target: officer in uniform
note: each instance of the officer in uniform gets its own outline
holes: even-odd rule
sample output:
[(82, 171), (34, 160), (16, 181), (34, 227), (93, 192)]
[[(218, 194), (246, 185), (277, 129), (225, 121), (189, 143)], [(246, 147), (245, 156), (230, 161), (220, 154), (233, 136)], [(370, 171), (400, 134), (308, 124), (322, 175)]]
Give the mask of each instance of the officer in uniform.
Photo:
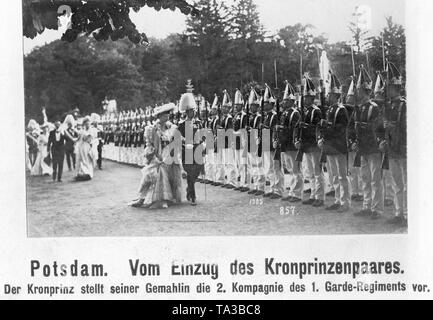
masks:
[(283, 110), (280, 121), (280, 125), (276, 129), (280, 131), (278, 136), (281, 150), (281, 157), (284, 170), (285, 169), (291, 174), (289, 186), (289, 192), (288, 196), (282, 198), (282, 201), (287, 201), (293, 203), (302, 202), (303, 178), (300, 166), (300, 163), (296, 162), (296, 156), (297, 150), (294, 144), (294, 131), (301, 119), (299, 111), (296, 108), (296, 93), (292, 85), (286, 81), (286, 85), (284, 93), (282, 106)]
[(221, 112), (219, 105), (219, 100), (217, 94), (215, 94), (214, 100), (212, 105), (211, 112), (213, 118), (212, 123), (212, 131), (214, 138), (214, 172), (215, 176), (213, 186), (223, 186), (225, 179), (223, 153), (223, 148), (218, 145), (218, 130), (220, 130), (222, 121)]
[(274, 109), (275, 108), (276, 100), (269, 86), (265, 84), (264, 103), (264, 108), (265, 112), (262, 130), (263, 147), (262, 147), (264, 170), (266, 178), (270, 185), (269, 191), (265, 193), (264, 197), (268, 197), (271, 199), (278, 199), (282, 198), (284, 177), (281, 168), (280, 161), (275, 161), (276, 147), (279, 145), (276, 143), (274, 148), (274, 143), (273, 139), (276, 127), (280, 121)]
[[(248, 100), (248, 95), (245, 98), (244, 107), (240, 119), (241, 144), (241, 156), (242, 158), (241, 163), (243, 163), (243, 170), (245, 170), (245, 175), (244, 173), (245, 178), (244, 187), (239, 190), (241, 192), (247, 192), (251, 191), (250, 186), (251, 188), (251, 179), (252, 181), (249, 163), (248, 153), (249, 147), (249, 134), (247, 130), (249, 126), (250, 118), (250, 112)], [(239, 175), (242, 176), (242, 173)]]
[(251, 189), (248, 194), (257, 196), (261, 196), (265, 194), (265, 176), (263, 170), (263, 165), (262, 156), (259, 152), (260, 143), (259, 138), (259, 129), (261, 122), (262, 116), (259, 111), (259, 107), (261, 103), (261, 99), (253, 87), (250, 92), (249, 99), (250, 114), (249, 124), (247, 128), (248, 138), (248, 170), (251, 175), (251, 179), (249, 179), (250, 189)]
[(335, 74), (331, 72), (330, 77), (330, 84), (328, 100), (330, 106), (326, 111), (326, 118), (320, 122), (318, 146), (322, 150), (322, 154), (326, 155), (331, 183), (335, 191), (335, 200), (333, 204), (325, 209), (331, 211), (336, 210), (341, 213), (349, 211), (349, 196), (347, 172), (348, 170), (348, 151), (346, 138), (347, 134), (347, 129), (349, 121), (349, 115), (347, 110), (340, 100), (342, 91), (341, 83)]
[(204, 184), (213, 184), (215, 181), (215, 174), (214, 168), (215, 164), (214, 158), (215, 154), (214, 143), (212, 128), (213, 119), (216, 115), (216, 109), (213, 113), (212, 109), (209, 109), (208, 105), (205, 101), (204, 109), (205, 107), (205, 112), (203, 126), (204, 133), (205, 139), (205, 147), (206, 145), (205, 152), (206, 152), (205, 159), (204, 169), (205, 173), (205, 177)]
[(247, 168), (246, 153), (244, 153), (244, 149), (246, 142), (244, 129), (246, 125), (246, 114), (243, 110), (244, 102), (243, 97), (241, 92), (238, 88), (235, 94), (234, 103), (235, 113), (233, 123), (235, 138), (236, 139), (234, 149), (236, 176), (239, 181), (239, 186), (234, 190), (242, 192), (250, 191), (247, 186), (246, 173)]
[(380, 112), (379, 108), (370, 98), (372, 91), (372, 81), (370, 76), (362, 65), (357, 83), (357, 106), (355, 106), (355, 116), (354, 114), (355, 126), (352, 141), (352, 149), (361, 159), (361, 164), (362, 186), (364, 198), (362, 211), (355, 213), (355, 216), (378, 219), (384, 210), (384, 205), (382, 175), (382, 155), (379, 149), (379, 145), (381, 141), (380, 132)]
[(187, 186), (186, 195), (187, 199), (193, 207), (197, 205), (196, 200), (195, 183), (200, 174), (203, 170), (203, 164), (202, 153), (195, 152), (197, 148), (202, 142), (198, 136), (197, 132), (202, 129), (201, 121), (194, 117), (197, 106), (192, 92), (183, 93), (179, 103), (179, 111), (186, 114), (186, 119), (179, 123), (178, 129), (183, 138), (182, 151), (182, 160), (183, 168), (186, 173)]
[(386, 83), (387, 87), (387, 98), (391, 101), (385, 105), (384, 120), (385, 140), (380, 147), (381, 151), (389, 153), (389, 166), (394, 194), (395, 194), (394, 202), (395, 206), (395, 217), (389, 220), (389, 223), (403, 226), (407, 226), (407, 148), (406, 101), (401, 95), (402, 87), (403, 83), (401, 74), (397, 68), (392, 62), (387, 62), (387, 68), (388, 78)]
[(113, 160), (118, 162), (119, 160), (119, 156), (120, 138), (120, 112), (117, 117), (113, 134), (113, 140), (114, 144), (113, 151)]
[(311, 182), (311, 192), (309, 200), (303, 202), (304, 205), (312, 205), (315, 207), (320, 207), (324, 206), (324, 182), (322, 170), (322, 166), (320, 162), (320, 150), (318, 147), (316, 137), (316, 128), (322, 120), (322, 116), (321, 111), (314, 103), (316, 95), (316, 89), (314, 84), (310, 78), (306, 75), (304, 78), (304, 95), (305, 114), (304, 121), (299, 122), (299, 129), (295, 138), (295, 145), (298, 150), (303, 149), (305, 156), (305, 162), (309, 175), (311, 175), (308, 180)]
[(125, 156), (126, 144), (126, 112), (124, 111), (123, 110), (121, 120), (121, 125), (119, 151), (119, 161), (122, 163), (124, 163), (126, 158)]
[[(375, 85), (373, 93), (375, 97), (371, 100), (377, 104), (381, 113), (381, 118), (385, 117), (384, 116), (385, 106), (385, 80), (381, 73), (377, 71), (377, 76)], [(384, 189), (384, 207), (394, 206), (394, 202), (393, 200), (395, 197), (392, 186), (391, 177), (389, 170), (382, 170), (382, 178)], [(384, 135), (384, 130), (382, 130), (382, 131)]]
[(355, 86), (353, 76), (351, 81), (348, 91), (346, 95), (346, 100), (345, 107), (348, 112), (349, 116), (349, 122), (347, 134), (347, 143), (349, 151), (348, 176), (350, 189), (351, 201), (359, 202), (363, 202), (363, 197), (361, 189), (362, 179), (360, 169), (360, 167), (353, 166), (355, 158), (355, 153), (350, 146), (356, 141), (352, 141), (353, 135), (349, 137), (349, 133), (354, 132), (355, 128), (355, 105)]
[[(218, 147), (223, 147), (223, 171), (225, 175), (225, 182), (222, 187), (229, 189), (235, 189), (237, 186), (236, 169), (235, 171), (234, 147), (230, 144), (234, 141), (229, 141), (230, 139), (226, 136), (223, 139), (225, 140), (222, 146), (219, 145), (220, 141), (217, 141)], [(223, 115), (220, 124), (220, 129), (225, 131), (219, 131), (221, 135), (231, 135), (227, 131), (231, 130), (233, 134), (233, 118), (230, 113), (232, 106), (232, 102), (228, 93), (225, 89), (222, 103), (222, 107)]]

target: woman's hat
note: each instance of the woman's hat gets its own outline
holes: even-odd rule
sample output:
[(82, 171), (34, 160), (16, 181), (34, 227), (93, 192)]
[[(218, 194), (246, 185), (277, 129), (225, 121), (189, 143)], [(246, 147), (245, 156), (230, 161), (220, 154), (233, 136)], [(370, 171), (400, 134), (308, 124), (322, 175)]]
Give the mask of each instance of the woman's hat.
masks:
[(160, 115), (165, 113), (169, 113), (170, 111), (174, 110), (176, 106), (175, 105), (174, 103), (171, 103), (167, 104), (154, 108), (153, 115), (154, 116), (156, 117)]

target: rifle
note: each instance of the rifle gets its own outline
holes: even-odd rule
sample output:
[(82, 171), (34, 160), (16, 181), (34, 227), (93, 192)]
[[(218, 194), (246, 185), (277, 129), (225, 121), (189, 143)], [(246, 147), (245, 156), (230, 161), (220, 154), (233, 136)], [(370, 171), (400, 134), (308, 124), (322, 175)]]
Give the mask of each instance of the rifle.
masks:
[(209, 128), (209, 121), (208, 108), (206, 104), (206, 101), (205, 103), (205, 122), (203, 124), (204, 127), (208, 126)]
[[(322, 119), (325, 119), (326, 121), (325, 102), (326, 104), (324, 85), (323, 86), (323, 81), (321, 78), (320, 83), (321, 90), (320, 95), (321, 104), (322, 114)], [(320, 163), (322, 163), (322, 164), (327, 162), (327, 156), (325, 151), (325, 147), (324, 145), (321, 149), (320, 159)], [(320, 138), (324, 139), (324, 130), (326, 130), (326, 126), (324, 127), (323, 128), (319, 122), (318, 129), (322, 129), (322, 137)]]
[[(385, 69), (386, 75), (386, 84), (384, 88), (384, 107), (383, 114), (384, 120), (388, 120), (387, 111), (389, 110), (388, 101), (388, 92), (387, 87), (389, 83), (389, 73), (387, 69), (388, 68)], [(382, 170), (389, 170), (389, 155), (388, 150), (385, 150), (382, 154), (382, 161), (381, 166)], [(390, 131), (389, 133), (389, 128), (385, 128), (385, 139), (387, 143), (388, 147), (387, 148), (389, 147), (389, 137)]]
[(262, 92), (262, 97), (260, 105), (260, 112), (261, 116), (260, 117), (260, 121), (258, 133), (259, 141), (260, 141), (258, 146), (257, 153), (258, 156), (261, 157), (263, 153), (263, 146), (262, 137), (264, 113), (264, 92)]
[(359, 108), (357, 105), (357, 89), (355, 65), (353, 49), (353, 46), (352, 49), (352, 59), (353, 67), (354, 75), (353, 73), (354, 85), (354, 121), (356, 140), (356, 144), (358, 145), (358, 149), (355, 154), (354, 159), (353, 167), (358, 168), (362, 167), (361, 166), (361, 155), (359, 147), (359, 126), (358, 122), (359, 114)]
[[(299, 105), (300, 119), (300, 123), (302, 123), (305, 121), (304, 106), (303, 95), (303, 91), (302, 78), (301, 81), (300, 92)], [(298, 133), (299, 131), (299, 136), (298, 141), (300, 142), (301, 146), (298, 150), (297, 152), (295, 161), (300, 162), (304, 161), (303, 160), (303, 156), (304, 152), (302, 149), (302, 139), (303, 131), (301, 126), (299, 123)]]
[[(277, 147), (275, 151), (274, 160), (277, 161), (281, 162), (281, 146), (280, 141), (279, 130), (278, 128), (275, 132), (275, 140), (277, 143)], [(280, 118), (281, 116), (279, 99), (277, 98), (275, 102), (276, 106), (276, 116), (278, 120), (277, 125), (278, 126), (280, 122)], [(269, 124), (272, 125), (272, 124), (273, 123)]]

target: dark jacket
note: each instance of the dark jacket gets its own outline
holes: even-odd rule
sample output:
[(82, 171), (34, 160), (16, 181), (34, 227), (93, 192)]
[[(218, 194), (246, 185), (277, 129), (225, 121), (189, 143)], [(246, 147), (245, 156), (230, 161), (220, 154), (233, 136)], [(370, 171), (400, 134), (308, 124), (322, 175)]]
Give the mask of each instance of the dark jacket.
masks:
[[(69, 138), (70, 137), (66, 135), (66, 138), (65, 151), (69, 152), (73, 152), (74, 151), (75, 141)], [(75, 130), (71, 129), (65, 129), (72, 138), (77, 138), (78, 136), (77, 132)]]
[(270, 148), (271, 151), (274, 151), (273, 142), (273, 141), (275, 134), (275, 127), (280, 123), (280, 119), (278, 119), (277, 113), (272, 111), (266, 113), (264, 120), (264, 129), (270, 130), (269, 131), (269, 139), (268, 144)]
[[(246, 118), (244, 113), (243, 112), (239, 112), (234, 116), (233, 123), (233, 127), (234, 131), (238, 133), (243, 128), (245, 128)], [(236, 150), (240, 150), (241, 148), (242, 147), (240, 138), (236, 138), (235, 147)], [(241, 123), (242, 120), (245, 123)]]
[(281, 152), (290, 151), (295, 151), (297, 150), (294, 145), (294, 132), (297, 125), (300, 120), (300, 112), (293, 108), (291, 108), (288, 110), (283, 112), (280, 120), (280, 124), (283, 128), (279, 130), (279, 139), (281, 147)]
[(65, 134), (60, 132), (59, 135), (59, 140), (57, 140), (56, 135), (56, 130), (52, 130), (49, 135), (47, 148), (49, 153), (50, 151), (54, 154), (64, 154), (65, 152), (65, 146), (67, 142), (67, 138)]
[(365, 155), (379, 153), (379, 143), (384, 139), (383, 130), (383, 124), (378, 105), (376, 103), (369, 101), (363, 105), (356, 107), (352, 117), (352, 122), (349, 129), (349, 139), (350, 143), (357, 142), (361, 155)]
[(320, 137), (324, 139), (325, 142), (324, 149), (325, 154), (329, 155), (348, 154), (347, 139), (347, 130), (349, 122), (349, 113), (344, 105), (340, 104), (336, 104), (328, 108), (326, 112), (326, 120), (327, 124), (321, 127), (320, 128)]
[[(197, 131), (202, 129), (202, 124), (200, 120), (194, 119), (192, 121), (192, 129), (193, 133), (192, 137), (193, 141), (185, 141), (182, 145), (182, 163), (185, 164), (186, 160), (186, 144), (192, 144), (193, 146), (193, 154), (194, 164), (200, 165), (203, 164), (202, 153), (198, 155), (196, 155), (196, 150), (199, 145), (200, 145), (201, 141), (197, 141), (195, 140)], [(186, 139), (186, 129), (187, 121), (181, 121), (178, 126), (178, 129), (182, 137)], [(200, 159), (195, 158), (200, 156)]]
[(389, 144), (389, 154), (390, 158), (396, 159), (407, 158), (407, 130), (406, 107), (406, 103), (405, 99), (399, 98), (398, 100), (392, 101), (389, 110), (387, 110), (386, 115), (387, 120), (391, 122), (395, 126), (386, 131), (386, 138)]
[(317, 127), (322, 119), (322, 115), (321, 110), (315, 106), (311, 106), (306, 108), (304, 119), (304, 127), (299, 127), (299, 129), (295, 131), (295, 140), (301, 139), (302, 148), (306, 153), (310, 153), (315, 151), (319, 151), (317, 144)]

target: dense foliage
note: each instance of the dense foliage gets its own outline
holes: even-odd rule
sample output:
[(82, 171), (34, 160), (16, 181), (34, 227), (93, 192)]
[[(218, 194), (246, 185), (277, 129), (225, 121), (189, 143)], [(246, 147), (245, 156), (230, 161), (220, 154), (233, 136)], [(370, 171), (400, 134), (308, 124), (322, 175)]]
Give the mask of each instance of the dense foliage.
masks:
[[(179, 99), (180, 94), (184, 92), (186, 79), (192, 79), (195, 91), (203, 94), (209, 102), (215, 93), (220, 95), (225, 88), (232, 92), (238, 87), (246, 93), (251, 85), (267, 83), (273, 87), (283, 88), (283, 81), (287, 79), (294, 84), (299, 83), (301, 55), (303, 69), (317, 80), (319, 73), (318, 58), (322, 50), (326, 50), (333, 69), (347, 88), (352, 74), (351, 47), (349, 43), (331, 43), (323, 36), (313, 36), (315, 26), (298, 24), (284, 27), (275, 34), (269, 34), (263, 29), (253, 0), (235, 0), (231, 6), (220, 0), (199, 0), (193, 5), (201, 14), (187, 17), (187, 29), (182, 34), (173, 34), (162, 40), (149, 39), (149, 46), (137, 45), (127, 39), (98, 41), (81, 33), (74, 42), (59, 40), (34, 50), (24, 58), (25, 78), (26, 117), (38, 117), (41, 106), (46, 106), (49, 116), (61, 115), (76, 106), (85, 113), (96, 111), (101, 112), (101, 102), (106, 97), (116, 99), (121, 108), (137, 108)], [(382, 69), (382, 35), (385, 41), (386, 55), (405, 72), (405, 36), (403, 27), (388, 18), (386, 28), (377, 36), (362, 35), (367, 46), (362, 50), (355, 50), (356, 65), (365, 64), (372, 75)], [(275, 62), (277, 66), (277, 85), (275, 81)], [(144, 3), (149, 1), (127, 1)]]
[(135, 25), (131, 20), (129, 15), (131, 9), (137, 13), (144, 6), (153, 8), (158, 11), (162, 9), (168, 9), (175, 10), (177, 7), (182, 13), (194, 16), (198, 15), (198, 11), (184, 0), (89, 0), (85, 1), (79, 0), (23, 0), (23, 32), (26, 37), (32, 38), (41, 33), (46, 29), (58, 30), (58, 16), (63, 15), (70, 15), (71, 19), (70, 25), (61, 39), (71, 42), (77, 39), (78, 35), (84, 33), (88, 35), (92, 34), (96, 40), (114, 40), (122, 39), (126, 37), (132, 42), (137, 44), (148, 41), (146, 35), (138, 31)]

